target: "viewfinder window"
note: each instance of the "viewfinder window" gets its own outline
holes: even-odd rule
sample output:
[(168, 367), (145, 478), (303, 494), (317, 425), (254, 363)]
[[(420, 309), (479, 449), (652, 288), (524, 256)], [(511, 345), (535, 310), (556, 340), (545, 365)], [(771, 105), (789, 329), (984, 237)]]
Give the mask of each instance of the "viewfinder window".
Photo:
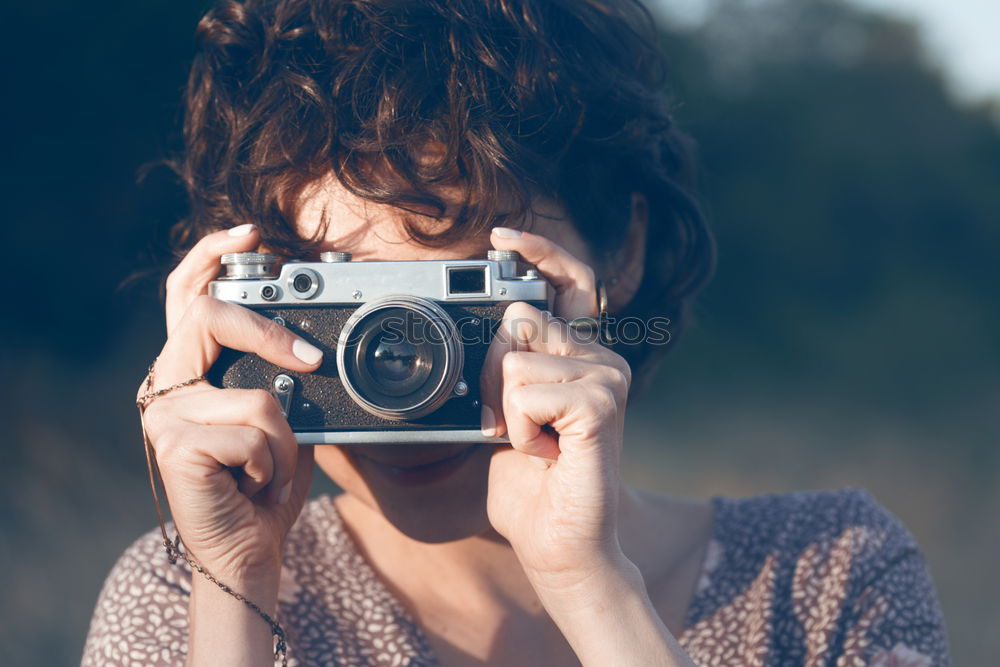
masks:
[(484, 266), (477, 267), (453, 267), (448, 269), (448, 292), (452, 295), (485, 295), (486, 279), (486, 271), (488, 267)]

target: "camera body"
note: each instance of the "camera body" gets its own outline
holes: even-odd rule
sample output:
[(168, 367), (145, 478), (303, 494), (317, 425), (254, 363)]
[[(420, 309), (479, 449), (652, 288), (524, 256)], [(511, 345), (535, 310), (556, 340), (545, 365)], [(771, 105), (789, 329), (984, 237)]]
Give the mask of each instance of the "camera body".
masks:
[(300, 444), (427, 443), (454, 442), (504, 442), (508, 440), (481, 435), (479, 378), (488, 347), (509, 303), (523, 301), (538, 308), (552, 310), (553, 288), (513, 252), (490, 250), (486, 260), (449, 260), (352, 262), (349, 253), (323, 252), (320, 262), (290, 262), (280, 265), (275, 256), (261, 253), (234, 253), (221, 258), (227, 273), (209, 285), (210, 296), (241, 305), (275, 321), (325, 352), (321, 366), (313, 373), (297, 373), (276, 366), (254, 354), (225, 349), (207, 375), (215, 386), (266, 389), (276, 397)]

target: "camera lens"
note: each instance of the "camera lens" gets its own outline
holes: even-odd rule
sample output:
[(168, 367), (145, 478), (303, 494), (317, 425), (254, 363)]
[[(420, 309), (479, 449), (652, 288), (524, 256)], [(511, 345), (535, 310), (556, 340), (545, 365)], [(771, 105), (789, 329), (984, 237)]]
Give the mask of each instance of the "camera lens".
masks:
[(440, 306), (430, 301), (416, 297), (388, 297), (367, 304), (354, 313), (345, 325), (338, 342), (337, 359), (341, 382), (348, 393), (366, 411), (389, 420), (415, 419), (436, 410), (450, 395), (460, 373), (463, 361), (463, 351), (453, 322)]
[(304, 273), (297, 274), (292, 282), (293, 288), (296, 292), (302, 293), (306, 293), (312, 288), (312, 280), (310, 276)]

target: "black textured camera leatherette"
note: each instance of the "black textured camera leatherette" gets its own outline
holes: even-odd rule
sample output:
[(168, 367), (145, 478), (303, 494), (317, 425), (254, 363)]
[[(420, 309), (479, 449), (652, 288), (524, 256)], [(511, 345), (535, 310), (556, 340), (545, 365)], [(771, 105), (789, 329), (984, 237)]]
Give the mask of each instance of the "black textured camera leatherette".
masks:
[[(475, 331), (494, 333), (506, 307), (507, 303), (475, 304), (450, 304), (438, 302), (456, 322), (468, 321), (472, 318), (480, 319), (481, 325), (472, 331), (462, 328), (462, 338), (469, 338), (463, 346), (465, 360), (461, 376), (469, 386), (469, 393), (462, 397), (452, 397), (433, 413), (413, 421), (390, 421), (367, 412), (349, 396), (339, 378), (336, 357), (337, 342), (344, 324), (357, 307), (333, 306), (278, 308), (251, 308), (267, 318), (283, 318), (286, 328), (324, 351), (324, 361), (314, 373), (299, 373), (278, 367), (254, 354), (225, 349), (208, 373), (209, 380), (218, 387), (270, 390), (275, 377), (283, 373), (296, 381), (288, 418), (294, 431), (469, 429), (480, 426), (479, 378), (488, 345)], [(532, 304), (544, 308), (545, 304)]]

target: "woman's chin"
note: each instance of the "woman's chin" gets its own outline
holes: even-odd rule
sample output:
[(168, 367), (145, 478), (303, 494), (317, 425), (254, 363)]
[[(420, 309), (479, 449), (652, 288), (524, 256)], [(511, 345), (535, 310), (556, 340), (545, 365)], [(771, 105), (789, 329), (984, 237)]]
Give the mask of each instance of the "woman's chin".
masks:
[[(486, 512), (489, 465), (494, 446), (474, 444), (464, 447), (447, 450), (427, 461), (393, 457), (391, 451), (352, 449), (347, 455), (357, 479), (367, 492), (360, 500), (383, 515), (388, 522), (409, 538), (426, 543), (450, 542), (493, 531)], [(359, 486), (331, 475), (336, 483), (350, 493)]]

